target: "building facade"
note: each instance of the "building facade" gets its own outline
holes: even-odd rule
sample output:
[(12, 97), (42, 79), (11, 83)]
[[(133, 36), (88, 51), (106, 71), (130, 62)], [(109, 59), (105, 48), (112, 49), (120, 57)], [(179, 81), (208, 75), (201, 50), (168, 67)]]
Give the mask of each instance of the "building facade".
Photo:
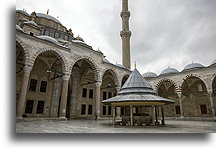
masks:
[[(17, 107), (16, 112), (17, 118), (32, 117), (37, 118), (83, 118), (87, 119), (100, 118), (107, 118), (112, 117), (111, 106), (102, 105), (102, 101), (110, 98), (116, 95), (131, 73), (130, 69), (130, 39), (131, 33), (129, 30), (129, 19), (130, 13), (128, 10), (128, 0), (122, 0), (123, 4), (123, 10), (121, 14), (123, 25), (123, 31), (121, 32), (122, 42), (122, 47), (124, 66), (117, 64), (113, 64), (108, 61), (100, 50), (94, 50), (91, 46), (87, 45), (80, 36), (74, 37), (72, 30), (67, 28), (57, 19), (47, 14), (33, 12), (29, 15), (26, 11), (20, 10), (16, 10), (16, 105)], [(164, 107), (165, 117), (180, 118), (210, 119), (215, 118), (215, 101), (216, 97), (215, 80), (215, 70), (216, 66), (215, 61), (210, 66), (205, 67), (197, 63), (193, 63), (186, 66), (183, 71), (179, 72), (173, 68), (166, 69), (158, 76), (154, 73), (148, 72), (142, 76), (151, 84), (158, 95), (175, 101), (175, 104)], [(120, 118), (121, 112), (121, 108), (116, 108), (116, 116)]]
[(204, 67), (204, 66), (198, 63), (193, 63), (189, 64), (180, 72), (173, 68), (168, 68), (162, 71), (159, 76), (152, 72), (148, 72), (142, 75), (154, 88), (158, 95), (174, 100), (175, 104), (168, 106), (164, 108), (165, 114), (166, 117), (170, 117), (190, 119), (194, 118), (195, 119), (210, 119), (215, 118), (215, 113), (216, 91), (215, 87), (216, 85), (215, 78), (215, 74), (216, 64), (214, 60), (208, 67)]
[(131, 72), (131, 71), (119, 64), (112, 64), (106, 59), (102, 52), (98, 50), (94, 50), (91, 46), (87, 45), (81, 37), (74, 37), (71, 29), (67, 30), (58, 20), (47, 14), (36, 13), (34, 12), (30, 15), (26, 12), (18, 9), (16, 13), (16, 91), (17, 117), (44, 117), (75, 118), (84, 118), (107, 117), (111, 116), (111, 110), (110, 106), (102, 106), (102, 100), (110, 98), (116, 95), (119, 90), (121, 85), (126, 81)]

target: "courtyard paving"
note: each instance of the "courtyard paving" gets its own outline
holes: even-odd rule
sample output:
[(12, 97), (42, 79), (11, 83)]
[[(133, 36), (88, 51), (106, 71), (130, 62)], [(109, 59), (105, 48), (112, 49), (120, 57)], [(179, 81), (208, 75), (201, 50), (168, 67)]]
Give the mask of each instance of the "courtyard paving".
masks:
[(43, 120), (45, 121), (36, 121), (20, 122), (20, 121), (16, 123), (16, 133), (215, 133), (216, 131), (216, 122), (196, 121), (185, 121), (167, 120), (165, 126), (160, 125), (158, 126), (136, 126), (132, 127), (128, 126), (112, 125), (112, 121), (110, 120), (79, 120), (57, 121), (47, 121)]

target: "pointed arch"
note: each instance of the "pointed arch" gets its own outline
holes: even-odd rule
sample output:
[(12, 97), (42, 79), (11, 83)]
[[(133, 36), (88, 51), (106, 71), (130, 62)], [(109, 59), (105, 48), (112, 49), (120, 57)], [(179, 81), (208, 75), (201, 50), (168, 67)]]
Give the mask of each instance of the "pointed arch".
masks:
[(189, 74), (185, 76), (182, 80), (179, 86), (179, 91), (182, 91), (183, 84), (185, 80), (191, 77), (195, 77), (199, 79), (204, 83), (206, 88), (207, 88), (207, 85), (201, 75), (193, 74)]
[(119, 86), (120, 86), (120, 85), (117, 73), (115, 70), (108, 68), (107, 68), (103, 70), (101, 74), (101, 75), (103, 79), (104, 74), (108, 71), (113, 75), (115, 84)]
[(71, 74), (72, 70), (72, 69), (77, 62), (81, 60), (85, 60), (91, 67), (93, 69), (95, 80), (99, 81), (100, 79), (99, 71), (98, 67), (94, 61), (93, 60), (93, 59), (87, 56), (80, 56), (76, 58), (71, 64), (69, 68), (69, 71)]
[(37, 51), (33, 56), (30, 63), (32, 64), (30, 65), (34, 65), (36, 58), (41, 54), (48, 51), (52, 52), (61, 62), (62, 66), (62, 72), (66, 74), (67, 72), (68, 74), (67, 65), (67, 61), (63, 54), (58, 50), (55, 49), (50, 47), (51, 48), (43, 48)]
[(177, 84), (171, 79), (167, 78), (164, 78), (162, 79), (157, 83), (155, 87), (157, 91), (158, 91), (158, 90), (163, 82), (167, 81), (171, 83), (173, 86), (174, 84), (174, 87), (176, 90), (177, 93), (179, 90), (179, 88)]
[(29, 65), (30, 63), (30, 54), (26, 47), (26, 46), (22, 40), (16, 36), (16, 42), (22, 47), (24, 54), (24, 63), (25, 65)]

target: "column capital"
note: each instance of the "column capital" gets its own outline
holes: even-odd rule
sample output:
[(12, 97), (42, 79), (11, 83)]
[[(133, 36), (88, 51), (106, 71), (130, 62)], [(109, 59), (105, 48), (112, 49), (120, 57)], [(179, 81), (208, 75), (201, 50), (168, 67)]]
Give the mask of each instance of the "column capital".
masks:
[(63, 80), (69, 80), (70, 79), (70, 75), (64, 75), (63, 78)]
[(212, 90), (209, 90), (207, 91), (209, 95), (212, 95), (213, 91), (212, 93)]
[(182, 97), (182, 92), (177, 92), (178, 97)]
[(24, 72), (26, 72), (30, 73), (33, 67), (28, 65), (25, 65), (23, 68)]
[(103, 82), (98, 81), (94, 84), (98, 87), (100, 87), (102, 83)]

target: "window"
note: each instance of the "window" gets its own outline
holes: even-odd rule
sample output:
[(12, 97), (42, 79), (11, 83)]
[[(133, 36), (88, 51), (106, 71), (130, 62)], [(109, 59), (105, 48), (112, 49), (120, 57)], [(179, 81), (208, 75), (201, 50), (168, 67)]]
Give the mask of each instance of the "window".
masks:
[(30, 84), (29, 91), (36, 91), (37, 80), (33, 79), (31, 79)]
[(41, 81), (40, 90), (40, 92), (46, 92), (47, 85), (47, 81)]
[(90, 89), (89, 92), (89, 98), (93, 98), (93, 89)]
[(36, 113), (39, 114), (43, 114), (44, 106), (44, 101), (38, 101), (37, 108), (37, 109)]
[(87, 89), (85, 88), (83, 88), (82, 97), (86, 98), (87, 96)]
[(103, 106), (103, 115), (106, 115), (106, 106)]
[(55, 38), (59, 38), (59, 33), (55, 33)]
[(92, 115), (92, 105), (89, 105), (88, 108), (88, 115)]
[(108, 115), (111, 115), (111, 106), (108, 106)]
[(34, 100), (27, 100), (26, 104), (25, 113), (32, 114), (34, 102)]
[(81, 115), (85, 115), (86, 111), (86, 105), (84, 104), (82, 104), (81, 109)]
[(177, 114), (181, 114), (180, 106), (175, 106), (176, 115)]
[(104, 92), (103, 93), (103, 100), (106, 100), (106, 94), (108, 93)]
[(110, 91), (108, 94), (108, 98), (111, 98), (112, 97), (112, 93)]
[(32, 32), (29, 33), (31, 34), (29, 35), (34, 36), (34, 33)]
[(116, 93), (114, 93), (113, 96), (114, 98), (116, 95)]
[(202, 114), (207, 114), (207, 106), (205, 105), (200, 105), (201, 113)]

